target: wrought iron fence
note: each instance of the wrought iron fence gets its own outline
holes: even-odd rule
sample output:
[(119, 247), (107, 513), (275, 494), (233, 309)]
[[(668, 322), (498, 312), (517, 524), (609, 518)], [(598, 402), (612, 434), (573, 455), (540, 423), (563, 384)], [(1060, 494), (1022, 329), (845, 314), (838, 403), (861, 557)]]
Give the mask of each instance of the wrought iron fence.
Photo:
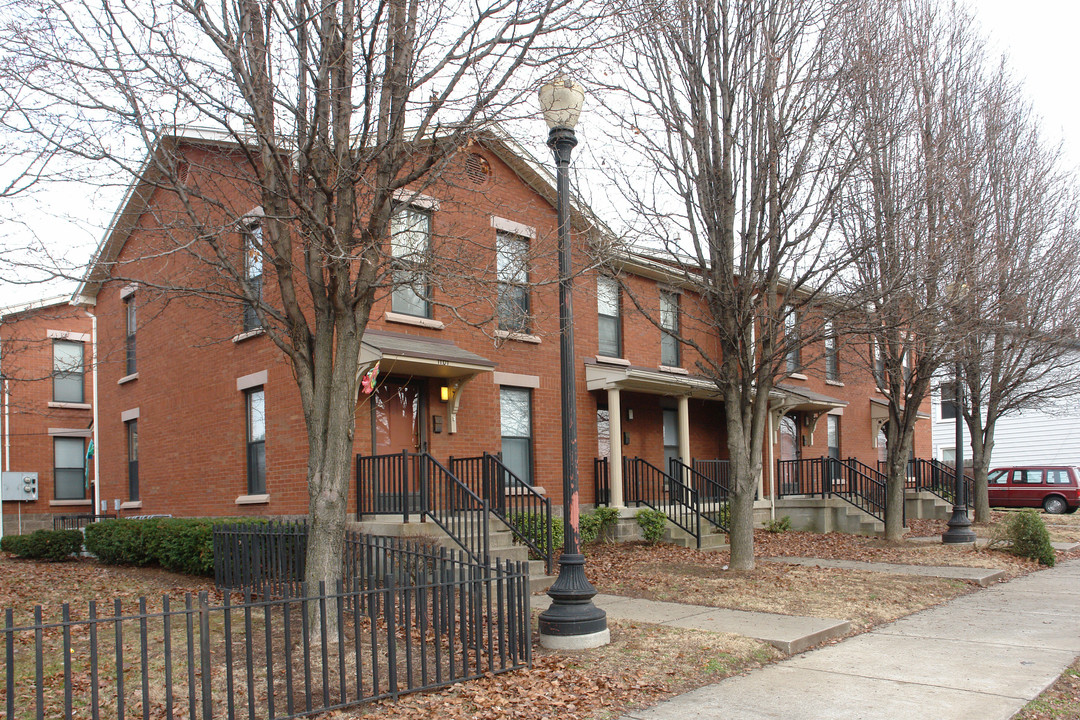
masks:
[(625, 494), (627, 504), (643, 505), (665, 513), (669, 521), (689, 534), (695, 539), (697, 547), (701, 547), (701, 517), (698, 492), (680, 479), (667, 474), (642, 458), (623, 458), (623, 471)]
[(64, 515), (53, 517), (53, 530), (79, 530), (83, 529), (88, 525), (99, 520), (114, 519), (117, 515), (111, 514), (86, 514)]
[(447, 685), (528, 665), (531, 661), (527, 567), (521, 563), (483, 565), (471, 562), (463, 553), (421, 553), (418, 548), (382, 541), (370, 543), (366, 560), (389, 571), (375, 579), (359, 563), (350, 580), (330, 590), (300, 587), (300, 594), (292, 594), (292, 584), (283, 581), (281, 598), (266, 589), (261, 600), (233, 603), (231, 593), (185, 595), (180, 603), (165, 595), (157, 602), (115, 600), (103, 615), (97, 602), (88, 602), (84, 612), (67, 603), (48, 613), (38, 605), (30, 613), (7, 609), (4, 614), (2, 671), (6, 718), (260, 718), (292, 718)]

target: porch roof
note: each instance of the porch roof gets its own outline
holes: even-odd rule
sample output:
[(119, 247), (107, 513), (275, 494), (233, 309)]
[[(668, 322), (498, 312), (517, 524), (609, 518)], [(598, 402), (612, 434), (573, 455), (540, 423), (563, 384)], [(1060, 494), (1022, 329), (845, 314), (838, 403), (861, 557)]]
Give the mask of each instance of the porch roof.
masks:
[(849, 402), (835, 398), (803, 388), (778, 383), (773, 387), (785, 396), (780, 402), (785, 412), (792, 411), (826, 412), (830, 410), (846, 407)]
[(472, 376), (480, 372), (490, 372), (497, 366), (494, 362), (460, 347), (451, 341), (379, 330), (366, 330), (363, 337), (360, 355), (360, 365), (369, 365), (380, 361), (380, 372), (404, 374), (421, 377), (458, 378)]
[[(880, 419), (883, 423), (888, 421), (888, 408), (889, 404), (887, 400), (872, 397), (870, 400), (871, 417), (874, 421)], [(922, 411), (917, 411), (916, 416), (917, 419), (929, 419), (930, 415)], [(904, 411), (904, 407), (900, 407), (900, 413)]]
[(585, 359), (585, 368), (587, 389), (591, 391), (615, 389), (648, 394), (671, 396), (684, 396), (702, 399), (718, 399), (723, 396), (714, 383), (707, 378), (679, 371), (636, 366), (608, 361), (602, 362), (590, 357)]

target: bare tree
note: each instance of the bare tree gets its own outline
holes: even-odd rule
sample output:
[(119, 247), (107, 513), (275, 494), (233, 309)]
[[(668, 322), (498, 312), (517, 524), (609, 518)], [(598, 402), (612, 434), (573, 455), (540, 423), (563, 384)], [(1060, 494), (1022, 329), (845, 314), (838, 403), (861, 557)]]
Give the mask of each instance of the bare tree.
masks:
[[(1058, 152), (1046, 146), (1033, 113), (1003, 65), (988, 79), (972, 112), (973, 124), (961, 134), (968, 139), (966, 161), (958, 165), (955, 199), (964, 222), (954, 235), (962, 247), (967, 289), (957, 310), (961, 324), (966, 328), (958, 359), (964, 393), (959, 407), (970, 434), (975, 485), (975, 521), (989, 522), (987, 477), (998, 419), (1021, 410), (1046, 405), (1080, 390), (1080, 349), (1075, 338), (1080, 322), (1080, 259), (1078, 255), (1077, 198), (1072, 178), (1060, 171)], [(955, 395), (955, 377), (946, 387)]]
[(862, 5), (848, 47), (857, 65), (847, 99), (855, 118), (856, 140), (863, 154), (838, 210), (839, 227), (852, 250), (854, 271), (847, 278), (865, 299), (868, 342), (865, 358), (888, 402), (887, 443), (886, 539), (899, 540), (903, 533), (904, 487), (917, 416), (936, 372), (952, 354), (964, 329), (949, 321), (960, 316), (950, 313), (961, 292), (957, 247), (950, 237), (958, 223), (950, 172), (957, 153), (957, 136), (973, 95), (980, 66), (977, 42), (968, 29), (971, 21), (957, 12), (943, 13), (930, 0), (870, 0)]
[[(396, 283), (388, 240), (394, 202), (399, 192), (421, 190), (478, 129), (531, 101), (543, 64), (570, 58), (588, 37), (583, 0), (358, 0), (329, 1), (231, 0), (218, 4), (193, 1), (115, 3), (47, 0), (29, 5), (8, 3), (3, 47), (18, 84), (25, 127), (34, 133), (42, 151), (170, 191), (176, 203), (158, 219), (178, 232), (161, 234), (157, 258), (179, 253), (197, 260), (204, 270), (163, 280), (134, 265), (122, 266), (98, 257), (113, 277), (133, 276), (165, 296), (250, 307), (271, 339), (292, 363), (307, 429), (310, 542), (306, 580), (332, 582), (341, 577), (344, 525), (358, 390), (360, 346), (374, 299)], [(210, 126), (228, 147), (203, 167), (203, 185), (190, 181), (189, 158), (179, 155), (170, 129), (177, 125)], [(247, 254), (235, 247), (236, 228), (246, 225), (258, 230), (246, 234)], [(251, 282), (250, 263), (258, 263), (261, 283)], [(421, 253), (416, 262), (435, 262)]]
[(702, 299), (683, 310), (696, 315), (684, 326), (703, 328), (719, 342), (719, 355), (683, 330), (678, 340), (696, 348), (702, 359), (697, 369), (712, 379), (723, 396), (732, 482), (731, 565), (741, 569), (753, 568), (753, 498), (759, 476), (770, 402), (777, 380), (788, 373), (786, 355), (812, 334), (784, 335), (785, 317), (813, 306), (838, 266), (826, 239), (833, 199), (848, 170), (852, 150), (841, 143), (845, 125), (840, 87), (843, 71), (838, 42), (844, 24), (842, 3), (786, 0), (674, 0), (644, 3), (627, 15), (628, 41), (613, 63), (626, 83), (610, 101), (632, 156), (633, 175), (621, 177), (622, 193), (640, 219), (635, 240), (663, 251), (682, 284)]

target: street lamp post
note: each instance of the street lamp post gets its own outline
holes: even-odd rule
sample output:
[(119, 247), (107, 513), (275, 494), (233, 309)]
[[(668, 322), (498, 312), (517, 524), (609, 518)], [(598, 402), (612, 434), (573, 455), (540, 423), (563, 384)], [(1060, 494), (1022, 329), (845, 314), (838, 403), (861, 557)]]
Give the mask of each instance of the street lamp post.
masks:
[(963, 430), (961, 365), (957, 363), (954, 376), (955, 420), (955, 445), (954, 476), (955, 482), (953, 511), (948, 523), (948, 529), (942, 534), (942, 543), (948, 544), (975, 543), (976, 537), (967, 514), (967, 502), (963, 471)]
[(552, 604), (539, 618), (540, 644), (553, 649), (581, 649), (602, 646), (610, 641), (605, 612), (591, 603), (596, 591), (586, 578), (584, 571), (585, 559), (579, 548), (579, 493), (572, 295), (573, 288), (570, 247), (569, 168), (571, 152), (578, 142), (574, 131), (584, 98), (582, 87), (566, 78), (559, 77), (539, 89), (540, 104), (549, 129), (548, 145), (553, 151), (557, 168), (557, 196), (560, 350), (560, 387), (561, 393), (564, 543), (558, 578), (548, 591)]

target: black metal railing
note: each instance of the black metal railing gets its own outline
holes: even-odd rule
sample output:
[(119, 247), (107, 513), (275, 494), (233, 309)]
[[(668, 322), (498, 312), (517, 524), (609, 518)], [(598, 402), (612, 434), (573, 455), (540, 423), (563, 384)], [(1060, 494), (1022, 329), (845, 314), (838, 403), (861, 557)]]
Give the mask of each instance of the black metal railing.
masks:
[[(229, 593), (213, 603), (207, 591), (175, 601), (167, 595), (152, 603), (146, 599), (101, 605), (91, 600), (82, 611), (65, 602), (55, 617), (47, 617), (41, 606), (5, 610), (2, 637), (5, 717), (46, 717), (287, 718), (345, 708), (414, 691), (427, 690), (527, 666), (532, 661), (527, 567), (520, 562), (493, 566), (471, 562), (463, 552), (426, 556), (427, 574), (411, 584), (402, 584), (401, 573), (390, 572), (380, 577), (354, 575), (350, 583), (292, 595), (286, 582), (284, 597), (234, 604)], [(383, 558), (392, 564), (400, 562), (392, 552)]]
[[(517, 540), (527, 546), (536, 557), (545, 561), (546, 573), (551, 574), (553, 566), (551, 500), (523, 481), (502, 463), (498, 457), (485, 452), (482, 456), (466, 458), (449, 458), (450, 471), (485, 500), (491, 512), (508, 526)], [(543, 537), (538, 543), (536, 533), (527, 532), (528, 528), (544, 528)]]
[[(928, 460), (917, 458), (909, 461), (909, 467), (907, 487), (919, 491), (927, 491), (938, 496), (947, 502), (955, 504), (955, 470), (954, 466), (935, 459)], [(974, 479), (965, 473), (963, 478), (967, 503), (967, 507), (973, 507)]]
[(701, 515), (698, 494), (692, 487), (681, 480), (668, 474), (641, 458), (623, 458), (623, 474), (624, 496), (626, 504), (643, 505), (665, 513), (669, 521), (686, 532), (694, 538), (699, 549), (701, 544)]
[(877, 471), (853, 458), (847, 460), (825, 457), (777, 461), (778, 496), (815, 496), (826, 497), (835, 496), (842, 499), (879, 520), (884, 521), (887, 502), (886, 484)]
[[(724, 498), (727, 499), (727, 493), (731, 492), (733, 488), (731, 480), (730, 467), (730, 463), (728, 460), (716, 459), (692, 459), (691, 463), (693, 470), (708, 478), (713, 483), (724, 489), (725, 493)], [(703, 496), (702, 499), (706, 500), (708, 496)]]
[(86, 514), (64, 515), (53, 517), (53, 530), (81, 530), (90, 524), (101, 520), (110, 519), (114, 519), (117, 515), (111, 514)]
[(489, 530), (488, 505), (483, 499), (428, 453), (411, 453), (405, 451), (393, 455), (357, 456), (357, 516), (386, 514), (401, 515), (406, 523), (413, 514), (433, 521), (453, 540), (477, 562), (485, 562), (489, 555)]
[(608, 506), (610, 503), (610, 464), (608, 458), (604, 457), (602, 458), (594, 458), (594, 492), (595, 504), (598, 506)]
[(699, 471), (693, 467), (687, 465), (677, 458), (670, 458), (668, 471), (671, 476), (677, 478), (683, 483), (693, 488), (696, 493), (698, 502), (696, 509), (708, 523), (725, 532), (729, 532), (729, 488), (713, 477)]

